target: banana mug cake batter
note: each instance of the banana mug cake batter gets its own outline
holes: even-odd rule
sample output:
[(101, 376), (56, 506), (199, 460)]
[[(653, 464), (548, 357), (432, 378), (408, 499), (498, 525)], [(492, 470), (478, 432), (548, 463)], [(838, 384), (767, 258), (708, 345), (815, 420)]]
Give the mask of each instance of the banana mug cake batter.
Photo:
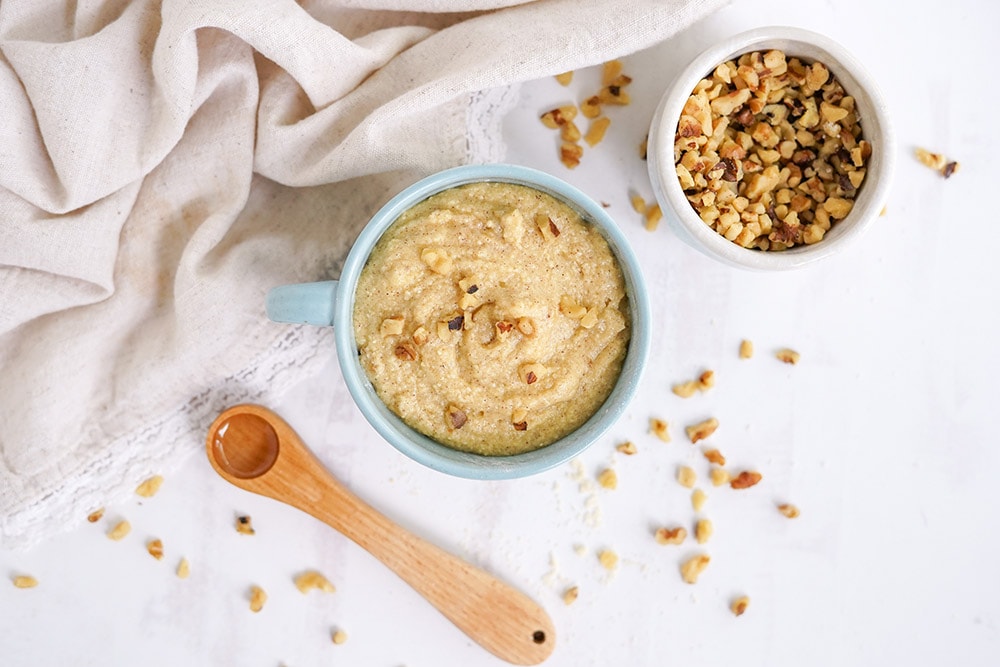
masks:
[(619, 376), (630, 338), (628, 304), (623, 274), (602, 234), (565, 203), (530, 187), (505, 183), (474, 183), (438, 193), (405, 212), (381, 237), (361, 273), (356, 291), (353, 320), (360, 361), (381, 400), (410, 427), (443, 444), (459, 450), (486, 455), (508, 455), (526, 452), (548, 445), (583, 424), (604, 403)]

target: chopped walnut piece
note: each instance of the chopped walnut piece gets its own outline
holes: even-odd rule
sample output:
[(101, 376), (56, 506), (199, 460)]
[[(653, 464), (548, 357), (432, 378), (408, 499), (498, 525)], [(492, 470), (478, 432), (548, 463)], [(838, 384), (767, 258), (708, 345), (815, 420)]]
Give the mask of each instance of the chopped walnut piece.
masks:
[(623, 65), (620, 60), (615, 59), (604, 63), (602, 69), (602, 85), (609, 85), (622, 73)]
[(564, 142), (575, 143), (579, 141), (582, 135), (578, 127), (574, 122), (570, 121), (562, 125), (560, 129), (560, 136)]
[(687, 488), (693, 488), (697, 480), (697, 476), (694, 470), (687, 466), (680, 466), (677, 470), (677, 475), (676, 475), (678, 483)]
[(667, 422), (657, 418), (650, 418), (650, 431), (660, 439), (665, 442), (670, 442), (670, 437), (668, 431), (668, 424)]
[(446, 418), (449, 429), (454, 430), (462, 428), (467, 422), (467, 416), (464, 410), (453, 404), (449, 404), (445, 411)]
[(748, 359), (752, 358), (753, 354), (753, 343), (749, 340), (745, 339), (741, 341), (739, 349), (739, 358), (744, 359)]
[(189, 577), (190, 573), (190, 566), (189, 561), (185, 558), (181, 558), (176, 569), (176, 575), (178, 578), (185, 579)]
[(337, 629), (332, 633), (331, 638), (332, 642), (337, 645), (342, 645), (347, 641), (348, 637), (347, 633), (341, 629)]
[(513, 422), (512, 425), (515, 431), (526, 431), (528, 427), (527, 420), (521, 420), (523, 421)]
[(763, 476), (758, 472), (754, 471), (743, 471), (730, 481), (731, 488), (736, 489), (745, 489), (754, 486), (760, 482)]
[(95, 523), (103, 517), (104, 513), (104, 508), (100, 508), (90, 513), (87, 517), (87, 521), (91, 523)]
[(260, 587), (254, 584), (250, 589), (250, 610), (255, 613), (261, 611), (268, 597), (265, 591)]
[(452, 271), (453, 265), (452, 261), (447, 252), (442, 249), (436, 248), (425, 248), (420, 252), (420, 257), (423, 263), (433, 272), (442, 275), (447, 275)]
[(919, 147), (915, 149), (916, 157), (921, 163), (930, 168), (936, 170), (942, 170), (948, 162), (944, 155), (931, 152)]
[(750, 600), (748, 596), (742, 596), (733, 600), (730, 605), (730, 609), (734, 615), (739, 616), (743, 615), (747, 610)]
[(563, 142), (560, 148), (560, 160), (568, 169), (573, 169), (579, 166), (583, 153), (583, 148), (578, 144)]
[(645, 199), (639, 193), (630, 193), (630, 202), (634, 210), (641, 215), (645, 214), (647, 207)]
[(235, 525), (236, 531), (241, 534), (250, 535), (254, 535), (255, 531), (252, 525), (251, 517), (247, 515), (238, 515), (236, 518)]
[(131, 532), (131, 524), (126, 520), (120, 521), (107, 532), (107, 537), (113, 540), (117, 541), (121, 540)]
[(542, 114), (541, 119), (542, 123), (547, 127), (551, 129), (558, 129), (567, 123), (573, 121), (577, 114), (577, 108), (572, 105), (565, 105)]
[(525, 336), (532, 336), (535, 332), (535, 326), (533, 320), (527, 317), (522, 317), (517, 320), (516, 327), (521, 334)]
[(162, 559), (164, 554), (162, 541), (159, 539), (152, 539), (147, 542), (147, 552), (153, 557), (158, 560)]
[(704, 450), (703, 455), (709, 462), (719, 466), (724, 466), (726, 462), (724, 455), (717, 449), (712, 449)]
[(619, 559), (618, 555), (613, 550), (600, 550), (597, 555), (599, 561), (602, 566), (609, 571), (615, 569), (618, 563)]
[(412, 335), (412, 339), (415, 344), (419, 346), (426, 344), (429, 338), (429, 334), (427, 330), (422, 326), (415, 329)]
[(692, 508), (697, 512), (699, 512), (703, 509), (704, 505), (707, 500), (707, 495), (700, 488), (693, 491), (691, 497)]
[(447, 321), (439, 321), (436, 326), (436, 331), (439, 339), (443, 342), (448, 342), (453, 339), (452, 332)]
[(581, 102), (580, 106), (580, 110), (583, 115), (589, 119), (596, 119), (601, 113), (602, 108), (599, 96), (594, 95)]
[(335, 588), (324, 575), (315, 570), (308, 570), (295, 577), (294, 582), (296, 587), (301, 593), (305, 594), (314, 589), (318, 589), (324, 592), (331, 593), (335, 592)]
[(800, 354), (792, 349), (784, 348), (777, 351), (775, 355), (777, 359), (785, 363), (794, 365), (798, 363), (800, 359)]
[(618, 481), (616, 472), (610, 468), (605, 469), (598, 475), (597, 480), (601, 487), (611, 490), (617, 489)]
[(683, 581), (689, 584), (695, 584), (700, 576), (707, 567), (710, 561), (710, 557), (705, 554), (699, 554), (685, 561), (681, 566), (681, 574)]
[(731, 479), (730, 473), (725, 469), (717, 467), (713, 467), (710, 471), (710, 476), (713, 486), (722, 486), (729, 483)]
[(573, 297), (566, 295), (561, 297), (559, 304), (559, 309), (561, 313), (572, 319), (582, 319), (587, 313), (587, 308), (577, 303)]
[(647, 231), (655, 231), (659, 224), (662, 218), (662, 212), (658, 203), (647, 209), (644, 216), (644, 226)]
[(709, 437), (715, 432), (719, 425), (717, 418), (710, 418), (694, 425), (686, 427), (685, 430), (691, 442), (694, 443)]
[(799, 517), (800, 513), (799, 509), (795, 505), (789, 504), (781, 504), (777, 506), (778, 511), (786, 517), (791, 519)]
[(960, 164), (956, 161), (949, 161), (941, 170), (942, 175), (945, 179), (949, 178), (960, 169)]
[(694, 395), (699, 390), (699, 383), (696, 381), (690, 381), (678, 384), (672, 386), (672, 392), (682, 398), (688, 398)]
[(599, 320), (596, 308), (589, 308), (587, 311), (579, 321), (580, 326), (586, 329), (593, 328)]
[(711, 370), (706, 370), (698, 377), (697, 384), (698, 388), (702, 391), (706, 391), (714, 386), (715, 382), (715, 373)]
[(677, 527), (670, 529), (662, 527), (655, 531), (654, 537), (657, 543), (663, 545), (679, 545), (686, 539), (687, 535), (686, 529), (682, 527)]
[(636, 454), (637, 452), (636, 446), (631, 441), (627, 441), (616, 446), (616, 450), (621, 453), (630, 456)]
[(544, 376), (547, 370), (545, 366), (539, 363), (527, 363), (520, 366), (518, 370), (518, 374), (522, 382), (529, 385), (537, 382), (540, 378)]
[(163, 477), (159, 475), (154, 475), (140, 484), (135, 491), (136, 494), (142, 497), (149, 498), (156, 494), (160, 488), (163, 482)]
[(35, 577), (28, 575), (17, 575), (12, 578), (12, 582), (15, 587), (23, 589), (32, 588), (36, 587), (39, 583)]
[(610, 118), (604, 116), (593, 119), (588, 128), (587, 132), (583, 137), (587, 144), (592, 147), (595, 146), (603, 140), (611, 123)]
[(411, 343), (407, 341), (405, 341), (395, 346), (394, 351), (394, 355), (398, 358), (405, 361), (413, 361), (417, 359), (418, 355), (416, 347)]
[(564, 604), (569, 605), (576, 601), (579, 594), (579, 590), (578, 586), (572, 586), (565, 590), (562, 597)]
[(448, 320), (447, 324), (449, 331), (461, 331), (465, 323), (465, 319), (463, 315), (458, 315)]
[(695, 537), (698, 544), (704, 544), (710, 539), (714, 531), (714, 527), (712, 523), (709, 519), (702, 519), (697, 521), (695, 527)]
[(403, 333), (405, 319), (403, 315), (398, 315), (383, 320), (380, 327), (380, 334), (382, 338), (399, 335)]
[(568, 86), (572, 82), (574, 71), (569, 71), (556, 75), (555, 74), (555, 78), (562, 86)]

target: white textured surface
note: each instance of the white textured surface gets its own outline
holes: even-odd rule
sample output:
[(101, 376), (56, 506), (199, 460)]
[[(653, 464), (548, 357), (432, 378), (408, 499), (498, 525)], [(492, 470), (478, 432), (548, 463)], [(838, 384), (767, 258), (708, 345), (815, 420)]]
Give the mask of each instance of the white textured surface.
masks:
[[(340, 478), (402, 524), (489, 569), (537, 598), (555, 618), (559, 643), (548, 665), (982, 665), (994, 665), (999, 650), (1000, 508), (998, 418), (993, 402), (1000, 365), (996, 255), (1000, 234), (992, 209), (997, 93), (983, 82), (1000, 8), (972, 0), (912, 6), (904, 19), (891, 2), (782, 3), (740, 3), (667, 45), (625, 60), (635, 104), (613, 111), (609, 137), (572, 173), (557, 163), (555, 136), (536, 121), (537, 112), (576, 96), (551, 80), (527, 84), (506, 126), (509, 159), (559, 173), (606, 203), (635, 243), (653, 295), (658, 334), (645, 384), (626, 418), (579, 461), (586, 479), (613, 461), (621, 483), (616, 492), (577, 482), (573, 465), (527, 480), (487, 483), (448, 478), (412, 464), (378, 439), (349, 401), (330, 346), (320, 375), (295, 387), (278, 408)], [(221, 483), (199, 454), (168, 478), (157, 497), (109, 506), (106, 518), (23, 553), (0, 552), (0, 576), (30, 572), (42, 583), (34, 590), (17, 590), (0, 579), (0, 661), (4, 666), (71, 665), (499, 665), (359, 549), (302, 514)], [(817, 266), (793, 274), (757, 275), (726, 268), (684, 246), (665, 229), (645, 233), (627, 203), (630, 188), (652, 197), (636, 148), (660, 92), (682, 63), (716, 37), (781, 20), (825, 32), (859, 55), (882, 85), (895, 118), (902, 153), (887, 213), (858, 246)], [(688, 493), (674, 481), (675, 465), (689, 462), (704, 476), (706, 463), (683, 437), (683, 426), (714, 414), (722, 424), (712, 440), (736, 467), (759, 468), (763, 484), (743, 493), (711, 488), (704, 514), (715, 522), (711, 564), (696, 587), (681, 583), (676, 566), (696, 546), (660, 547), (649, 534), (656, 524), (692, 524)], [(963, 170), (946, 182), (914, 161), (909, 152), (918, 144), (960, 159)], [(717, 388), (686, 402), (672, 395), (668, 386), (707, 367), (717, 371)], [(300, 595), (290, 581), (295, 573), (316, 566), (339, 587), (333, 596)], [(674, 442), (665, 445), (644, 432), (653, 414), (671, 421)], [(594, 552), (614, 547), (623, 563), (612, 578), (600, 569)], [(248, 612), (247, 588), (256, 582), (271, 595), (260, 615)], [(102, 535), (119, 516), (131, 520), (134, 532), (118, 544)], [(240, 536), (231, 528), (237, 511), (252, 514), (257, 536)], [(786, 344), (803, 353), (798, 367), (780, 365), (771, 353)], [(746, 615), (735, 619), (726, 608), (732, 596), (746, 593), (753, 600)], [(162, 537), (168, 556), (158, 563), (142, 547), (149, 536)], [(794, 501), (803, 515), (791, 522), (774, 511), (775, 501)], [(747, 362), (735, 355), (741, 337), (753, 338), (758, 354)], [(184, 582), (172, 576), (179, 556), (191, 559), (193, 575)], [(565, 608), (559, 594), (568, 583), (580, 585), (580, 600)], [(614, 444), (632, 438), (640, 452), (630, 459), (613, 453)], [(573, 91), (595, 89), (597, 72), (579, 72)], [(335, 647), (328, 638), (334, 626), (348, 631), (348, 643)]]

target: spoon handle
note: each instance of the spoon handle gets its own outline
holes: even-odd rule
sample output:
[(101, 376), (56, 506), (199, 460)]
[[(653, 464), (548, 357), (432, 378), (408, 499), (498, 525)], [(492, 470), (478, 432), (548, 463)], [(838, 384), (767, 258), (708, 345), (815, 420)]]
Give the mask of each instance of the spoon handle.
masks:
[(555, 635), (551, 620), (543, 609), (526, 595), (481, 570), (403, 529), (356, 496), (333, 477), (286, 423), (274, 414), (270, 419), (281, 443), (281, 455), (267, 474), (255, 479), (230, 480), (244, 488), (295, 506), (334, 528), (376, 557), (425, 598), (469, 637), (499, 658), (517, 665), (535, 665), (546, 659), (554, 649)]

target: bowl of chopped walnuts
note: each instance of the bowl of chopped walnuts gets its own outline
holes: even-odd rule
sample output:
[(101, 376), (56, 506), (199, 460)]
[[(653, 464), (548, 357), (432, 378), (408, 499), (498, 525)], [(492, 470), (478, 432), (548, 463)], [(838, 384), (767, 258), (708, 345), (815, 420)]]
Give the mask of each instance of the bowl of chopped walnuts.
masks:
[(760, 270), (792, 269), (831, 255), (861, 235), (879, 215), (885, 204), (895, 163), (895, 141), (882, 93), (861, 64), (839, 44), (820, 34), (792, 27), (764, 27), (739, 34), (705, 51), (686, 68), (663, 96), (651, 124), (647, 148), (651, 183), (666, 218), (681, 238), (706, 254), (735, 267)]

